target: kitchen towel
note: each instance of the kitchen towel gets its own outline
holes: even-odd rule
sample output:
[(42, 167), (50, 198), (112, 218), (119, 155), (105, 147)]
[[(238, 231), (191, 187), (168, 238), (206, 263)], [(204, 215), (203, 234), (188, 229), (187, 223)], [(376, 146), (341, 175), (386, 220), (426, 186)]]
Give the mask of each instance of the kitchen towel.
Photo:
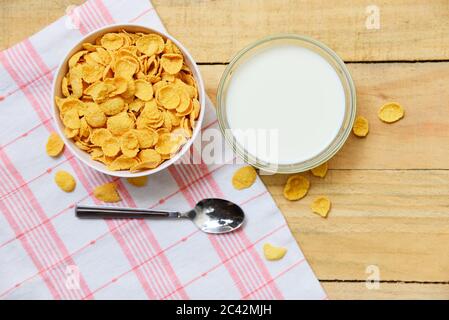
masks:
[[(150, 177), (147, 187), (137, 188), (126, 181), (99, 173), (82, 164), (66, 149), (59, 158), (51, 158), (45, 154), (46, 139), (55, 129), (51, 114), (51, 85), (58, 65), (68, 50), (86, 34), (105, 25), (117, 23), (133, 23), (164, 30), (158, 15), (148, 0), (91, 0), (69, 10), (68, 14), (31, 37), (0, 53), (0, 299), (325, 299), (326, 295), (301, 252), (282, 215), (259, 178), (251, 188), (241, 191), (235, 190), (231, 184), (232, 175), (241, 164), (178, 164)], [(201, 232), (190, 221), (144, 220), (78, 220), (74, 215), (75, 203), (97, 203), (92, 194), (93, 187), (114, 180), (123, 200), (118, 204), (124, 206), (184, 210), (193, 207), (198, 200), (207, 197), (227, 198), (241, 205), (247, 216), (246, 224), (239, 231), (225, 235), (207, 235)], [(76, 191), (64, 194), (54, 183), (54, 173), (61, 169), (71, 172), (77, 180)], [(262, 245), (267, 242), (288, 248), (288, 252), (282, 260), (274, 262), (266, 261), (263, 256)], [(214, 108), (209, 100), (202, 130), (218, 130)]]

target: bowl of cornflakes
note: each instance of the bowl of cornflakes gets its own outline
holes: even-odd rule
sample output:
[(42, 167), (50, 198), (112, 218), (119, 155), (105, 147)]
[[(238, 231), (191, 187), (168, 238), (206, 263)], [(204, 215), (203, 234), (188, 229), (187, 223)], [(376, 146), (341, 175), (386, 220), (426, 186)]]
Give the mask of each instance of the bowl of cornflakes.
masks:
[(178, 41), (168, 34), (139, 25), (122, 24), (109, 26), (95, 31), (86, 36), (68, 52), (58, 69), (53, 84), (54, 117), (59, 133), (67, 147), (76, 157), (89, 166), (101, 172), (118, 177), (135, 177), (147, 175), (163, 170), (178, 160), (190, 147), (200, 130), (205, 108), (205, 94), (204, 85), (198, 67), (189, 53)]

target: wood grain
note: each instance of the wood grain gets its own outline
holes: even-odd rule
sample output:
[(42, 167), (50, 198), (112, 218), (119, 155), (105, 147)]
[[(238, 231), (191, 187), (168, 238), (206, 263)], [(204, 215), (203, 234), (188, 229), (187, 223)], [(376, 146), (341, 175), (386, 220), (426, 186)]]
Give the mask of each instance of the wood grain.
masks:
[[(344, 148), (330, 163), (331, 170), (325, 180), (310, 176), (312, 187), (308, 196), (299, 202), (288, 202), (282, 195), (282, 189), (288, 176), (278, 175), (261, 177), (286, 218), (292, 231), (317, 275), (321, 279), (355, 279), (364, 280), (366, 267), (370, 265), (379, 266), (383, 280), (422, 281), (449, 281), (449, 228), (449, 170), (429, 170), (433, 168), (447, 169), (449, 153), (444, 145), (449, 145), (449, 122), (448, 93), (443, 89), (448, 80), (449, 63), (391, 63), (385, 64), (349, 64), (350, 70), (357, 85), (359, 113), (364, 115), (370, 120), (371, 132), (365, 140), (351, 136)], [(392, 125), (385, 124), (376, 118), (379, 105), (390, 100), (402, 101), (406, 109), (406, 118)], [(333, 208), (328, 220), (324, 220), (310, 212), (309, 206), (314, 196), (326, 194), (331, 198)], [(214, 100), (217, 84), (225, 66), (201, 66), (208, 93)]]
[(424, 284), (402, 283), (380, 283), (380, 288), (377, 290), (371, 290), (367, 289), (364, 282), (360, 283), (350, 283), (333, 282), (329, 283), (322, 283), (323, 287), (332, 299), (356, 299), (360, 300), (375, 299), (424, 299), (447, 300), (449, 299), (449, 285), (445, 284)]
[[(445, 0), (418, 0), (375, 1), (380, 11), (380, 30), (368, 30), (365, 25), (367, 17), (366, 8), (374, 2), (366, 0), (337, 0), (330, 3), (325, 0), (306, 1), (302, 0), (252, 0), (248, 1), (232, 0), (197, 0), (193, 1), (177, 0), (153, 0), (154, 5), (169, 31), (187, 46), (197, 60), (203, 62), (226, 62), (244, 46), (266, 35), (278, 33), (296, 33), (314, 37), (322, 41), (332, 48), (346, 61), (432, 60), (449, 59), (449, 3)], [(0, 49), (6, 48), (30, 35), (63, 15), (68, 6), (80, 4), (82, 0), (35, 1), (29, 0), (0, 0), (1, 11), (0, 38)]]
[(68, 7), (72, 5), (78, 5), (84, 2), (83, 0), (61, 0), (55, 1), (37, 0), (0, 0), (0, 50), (7, 48), (28, 37), (59, 18), (65, 14)]
[[(370, 132), (367, 138), (363, 139), (358, 138), (351, 134), (346, 144), (330, 163), (330, 168), (343, 169), (449, 169), (449, 92), (447, 86), (449, 79), (449, 63), (398, 63), (376, 64), (349, 64), (349, 69), (356, 85), (358, 114), (365, 116), (370, 121)], [(402, 104), (406, 110), (404, 119), (394, 124), (385, 124), (378, 119), (377, 112), (381, 105), (390, 101), (396, 101)], [(218, 65), (208, 66), (200, 66), (208, 93), (215, 102), (216, 89), (225, 66)]]
[[(449, 2), (445, 0), (396, 0), (392, 1), (348, 0), (329, 1), (325, 0), (304, 1), (300, 0), (245, 0), (224, 0), (220, 1), (200, 0), (191, 1), (177, 0), (153, 0), (155, 7), (171, 33), (178, 38), (190, 49), (197, 60), (202, 62), (219, 61), (229, 61), (232, 56), (244, 46), (264, 36), (279, 33), (294, 33), (307, 35), (319, 39), (335, 50), (345, 60), (358, 61), (442, 59), (449, 59)], [(366, 12), (367, 5), (377, 5), (380, 11), (380, 30), (368, 30), (364, 24), (368, 16)]]
[[(261, 177), (286, 218), (290, 228), (295, 236), (319, 279), (355, 279), (362, 280), (366, 279), (366, 269), (370, 264), (379, 267), (382, 280), (423, 281), (449, 281), (449, 207), (449, 171), (427, 171), (341, 170), (330, 170), (324, 179), (308, 176), (311, 182), (311, 189), (306, 197), (297, 202), (290, 202), (281, 195), (287, 176), (278, 175)], [(314, 197), (325, 194), (332, 200), (332, 208), (327, 220), (311, 213), (309, 206)]]

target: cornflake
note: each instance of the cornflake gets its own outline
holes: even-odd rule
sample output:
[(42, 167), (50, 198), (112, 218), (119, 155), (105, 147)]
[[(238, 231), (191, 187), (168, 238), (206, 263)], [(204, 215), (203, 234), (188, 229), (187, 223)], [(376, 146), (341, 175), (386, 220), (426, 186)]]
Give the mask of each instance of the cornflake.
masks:
[(234, 174), (232, 180), (232, 184), (235, 189), (239, 190), (248, 188), (252, 186), (256, 179), (257, 175), (256, 170), (251, 166), (246, 166), (237, 170)]
[(311, 208), (314, 213), (318, 214), (324, 218), (326, 218), (330, 209), (331, 205), (330, 201), (327, 197), (323, 196), (318, 196), (320, 197), (315, 198), (311, 205)]
[(287, 249), (283, 247), (277, 247), (272, 245), (266, 242), (263, 246), (263, 250), (265, 258), (270, 261), (274, 261), (279, 260), (283, 258), (287, 252)]
[(369, 125), (368, 121), (365, 117), (361, 116), (357, 116), (357, 117), (355, 120), (353, 127), (353, 132), (356, 136), (361, 137), (366, 137), (369, 131)]
[(142, 177), (137, 177), (127, 178), (127, 181), (131, 184), (137, 187), (142, 187), (147, 185), (148, 180), (148, 176), (140, 176)]
[(312, 169), (311, 168), (311, 173), (315, 176), (323, 178), (326, 176), (328, 169), (328, 163), (326, 162)]
[(115, 184), (111, 182), (112, 183), (107, 183), (99, 186), (94, 189), (93, 193), (95, 197), (99, 200), (106, 202), (117, 202), (121, 200), (120, 196), (117, 191), (116, 189), (116, 185)]
[(173, 75), (177, 74), (182, 68), (183, 64), (183, 56), (180, 54), (163, 54), (161, 58), (161, 64), (163, 69), (170, 74)]
[(405, 112), (403, 108), (400, 104), (394, 102), (390, 102), (385, 104), (379, 109), (378, 114), (379, 119), (387, 123), (392, 123), (397, 121), (403, 118)]
[[(55, 98), (66, 137), (72, 140), (77, 147), (88, 153), (93, 160), (101, 162), (111, 170), (128, 170), (132, 172), (157, 168), (166, 160), (172, 158), (192, 135), (202, 108), (198, 100), (198, 87), (191, 70), (186, 64), (183, 54), (173, 42), (157, 34), (129, 33), (122, 31), (105, 34), (91, 43), (82, 43), (82, 49), (71, 56), (68, 61), (68, 70), (61, 82), (61, 96)], [(52, 134), (47, 143), (47, 153), (53, 157), (61, 152), (64, 145), (57, 135)]]
[(54, 178), (55, 182), (61, 190), (65, 191), (66, 192), (71, 192), (75, 189), (76, 185), (76, 182), (72, 175), (65, 171), (61, 170), (56, 173)]
[(288, 200), (293, 201), (298, 200), (304, 197), (307, 193), (310, 186), (310, 183), (308, 179), (302, 176), (297, 174), (290, 177), (288, 179), (283, 191), (284, 197)]
[(46, 151), (49, 156), (55, 157), (59, 155), (62, 151), (64, 147), (64, 143), (58, 134), (54, 132), (52, 132), (49, 137), (47, 141), (46, 147)]
[(119, 154), (120, 150), (120, 146), (119, 141), (118, 139), (112, 136), (104, 140), (102, 147), (102, 150), (105, 156), (110, 157), (114, 157)]

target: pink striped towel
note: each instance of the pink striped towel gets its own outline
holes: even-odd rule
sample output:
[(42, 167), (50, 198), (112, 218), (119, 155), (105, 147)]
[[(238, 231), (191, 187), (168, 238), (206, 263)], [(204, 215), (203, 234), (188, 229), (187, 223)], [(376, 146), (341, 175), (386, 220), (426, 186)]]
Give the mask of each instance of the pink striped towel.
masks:
[[(230, 182), (237, 165), (176, 165), (165, 171), (151, 177), (147, 187), (137, 188), (122, 180), (95, 172), (78, 161), (67, 150), (60, 158), (52, 159), (45, 154), (44, 148), (49, 132), (54, 131), (54, 124), (51, 117), (51, 99), (50, 88), (56, 67), (67, 50), (85, 34), (106, 24), (132, 22), (163, 30), (163, 26), (150, 2), (146, 0), (91, 0), (72, 10), (65, 16), (28, 39), (0, 53), (0, 277), (0, 297), (4, 299), (290, 299), (322, 299), (326, 296), (291, 234), (284, 219), (263, 184), (259, 180), (249, 189), (240, 192), (233, 189)], [(227, 198), (241, 205), (247, 214), (247, 224), (233, 235), (209, 236), (200, 232), (188, 221), (101, 220), (81, 221), (74, 217), (73, 207), (78, 202), (93, 203), (92, 188), (108, 181), (116, 181), (123, 200), (119, 205), (137, 207), (189, 209), (198, 200), (205, 197)], [(78, 182), (76, 190), (68, 194), (61, 192), (53, 182), (54, 171), (61, 169), (74, 173)], [(282, 261), (268, 262), (263, 258), (261, 246), (266, 242), (287, 247), (289, 251)], [(213, 106), (208, 102), (204, 128), (217, 127)]]

